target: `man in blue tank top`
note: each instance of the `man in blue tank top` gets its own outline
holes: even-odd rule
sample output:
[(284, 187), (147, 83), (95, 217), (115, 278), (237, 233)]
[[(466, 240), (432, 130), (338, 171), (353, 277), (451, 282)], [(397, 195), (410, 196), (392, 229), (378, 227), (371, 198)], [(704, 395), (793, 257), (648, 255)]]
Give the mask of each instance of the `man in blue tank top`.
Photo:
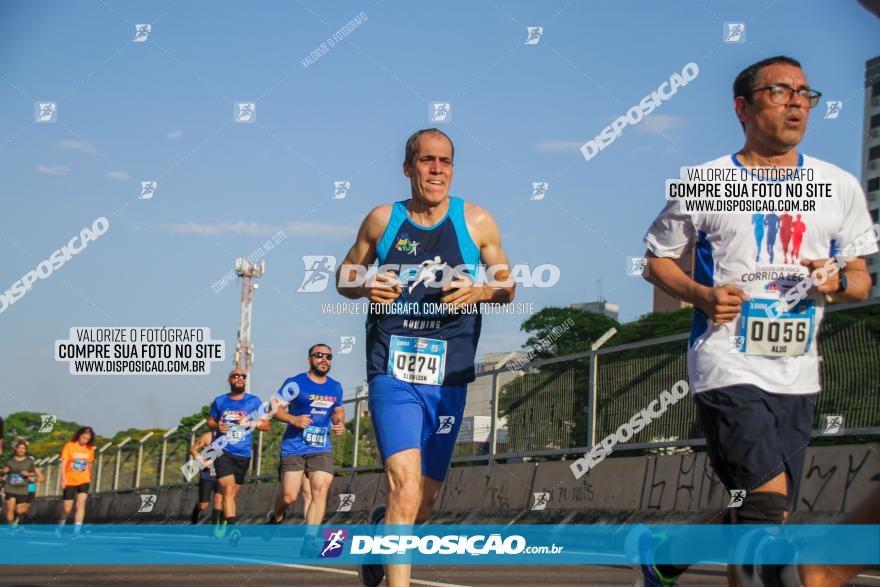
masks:
[[(436, 128), (416, 131), (407, 141), (403, 171), (411, 185), (411, 199), (374, 208), (363, 221), (356, 240), (337, 273), (338, 293), (351, 299), (366, 298), (371, 302), (367, 323), (367, 368), (370, 410), (380, 454), (389, 480), (389, 499), (384, 521), (389, 524), (410, 524), (427, 522), (445, 477), (465, 408), (467, 384), (474, 380), (474, 358), (481, 328), (479, 303), (506, 303), (513, 300), (514, 288), (497, 225), (488, 211), (448, 194), (453, 174), (454, 148), (450, 139)], [(387, 566), (389, 586), (409, 585), (410, 567), (406, 565)], [(361, 578), (364, 585), (378, 585), (384, 575), (381, 565), (362, 566)], [(358, 279), (374, 261), (378, 264), (377, 274), (364, 282)], [(479, 264), (487, 264), (487, 283), (475, 284)], [(381, 522), (382, 512), (376, 511), (372, 521)]]

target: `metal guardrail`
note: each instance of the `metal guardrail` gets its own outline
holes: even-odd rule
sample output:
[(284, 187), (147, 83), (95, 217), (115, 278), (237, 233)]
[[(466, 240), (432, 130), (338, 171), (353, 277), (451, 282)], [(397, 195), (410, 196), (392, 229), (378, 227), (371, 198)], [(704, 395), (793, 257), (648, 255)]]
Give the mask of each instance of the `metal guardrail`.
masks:
[[(530, 362), (515, 370), (499, 364), (493, 368), (481, 364), (475, 383), (471, 384), (465, 418), (489, 418), (489, 428), (460, 433), (452, 463), (493, 463), (500, 460), (582, 454), (677, 382), (687, 378), (686, 367), (687, 334), (680, 334)], [(842, 415), (845, 426), (839, 434), (861, 436), (880, 436), (880, 299), (861, 303), (827, 308), (820, 336), (822, 392), (815, 406), (814, 436), (820, 434), (824, 415)], [(204, 421), (188, 431), (170, 430), (160, 437), (147, 437), (98, 448), (93, 483), (96, 492), (188, 486), (180, 470)], [(704, 445), (693, 401), (679, 401), (664, 414), (615, 450), (672, 449)], [(333, 438), (333, 455), (341, 473), (382, 470), (376, 443), (366, 408), (366, 395), (343, 401), (348, 415), (355, 413), (344, 436)], [(254, 432), (254, 449), (249, 476), (254, 482), (276, 479), (283, 425), (274, 421), (270, 432)], [(39, 486), (42, 495), (58, 495), (57, 456), (40, 460), (47, 482)]]

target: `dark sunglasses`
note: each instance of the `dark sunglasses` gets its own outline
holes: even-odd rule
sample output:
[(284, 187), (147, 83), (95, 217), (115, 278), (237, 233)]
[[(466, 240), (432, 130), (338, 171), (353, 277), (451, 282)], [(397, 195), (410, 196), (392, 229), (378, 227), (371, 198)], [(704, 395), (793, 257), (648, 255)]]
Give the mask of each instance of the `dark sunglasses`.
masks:
[(246, 379), (247, 377), (247, 375), (243, 374), (234, 374), (230, 375), (230, 378), (235, 379)]
[(310, 355), (313, 359), (314, 358), (320, 359), (325, 358), (330, 361), (332, 361), (333, 357), (333, 353), (315, 352)]

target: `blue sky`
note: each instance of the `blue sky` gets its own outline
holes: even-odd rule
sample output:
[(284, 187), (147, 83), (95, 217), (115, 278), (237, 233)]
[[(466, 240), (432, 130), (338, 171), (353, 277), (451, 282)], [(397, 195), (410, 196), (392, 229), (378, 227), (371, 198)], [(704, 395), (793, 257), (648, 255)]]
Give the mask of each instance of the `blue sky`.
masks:
[[(641, 236), (662, 204), (663, 181), (679, 169), (740, 148), (742, 135), (731, 108), (730, 86), (738, 70), (764, 57), (782, 53), (801, 59), (812, 86), (845, 104), (838, 120), (825, 120), (817, 109), (801, 149), (859, 175), (865, 61), (880, 53), (880, 22), (854, 2), (744, 1), (722, 5), (701, 2), (458, 2), (439, 7), (407, 2), (123, 2), (81, 0), (54, 4), (7, 1), (0, 8), (0, 163), (4, 212), (0, 233), (0, 290), (4, 290), (100, 215), (110, 218), (111, 230), (1, 314), (0, 414), (29, 409), (91, 424), (103, 435), (131, 426), (169, 427), (225, 390), (226, 363), (205, 377), (75, 376), (53, 358), (53, 343), (74, 326), (207, 326), (233, 350), (238, 322), (239, 289), (236, 283), (215, 294), (210, 285), (279, 229), (289, 236), (266, 256), (267, 269), (254, 306), (254, 392), (266, 396), (287, 377), (302, 370), (308, 345), (363, 333), (363, 317), (321, 316), (321, 303), (341, 301), (335, 293), (299, 294), (303, 254), (344, 255), (363, 216), (373, 206), (408, 196), (408, 184), (400, 170), (404, 140), (412, 131), (428, 126), (429, 102), (450, 101), (451, 121), (442, 127), (456, 142), (454, 193), (487, 208), (499, 222), (504, 246), (513, 262), (559, 264), (562, 278), (556, 288), (518, 290), (518, 300), (542, 307), (596, 299), (597, 279), (628, 321), (650, 310), (651, 287), (626, 275), (627, 257), (642, 253)], [(700, 66), (698, 77), (588, 163), (577, 148), (692, 60)], [(479, 353), (519, 349), (523, 316), (486, 318)], [(338, 357), (333, 372), (349, 394), (364, 379), (363, 346)], [(360, 12), (367, 20), (307, 68), (300, 61)], [(58, 123), (34, 123), (34, 101), (58, 102)], [(235, 124), (232, 115), (235, 101), (256, 101), (256, 123)], [(722, 43), (724, 21), (746, 22), (746, 43)], [(138, 200), (140, 180), (158, 180), (158, 192), (152, 200)], [(532, 181), (549, 181), (550, 189), (543, 201), (529, 201)], [(352, 182), (346, 199), (331, 200), (334, 179)], [(136, 22), (153, 25), (146, 43), (132, 43)], [(528, 25), (545, 27), (538, 45), (524, 45)]]

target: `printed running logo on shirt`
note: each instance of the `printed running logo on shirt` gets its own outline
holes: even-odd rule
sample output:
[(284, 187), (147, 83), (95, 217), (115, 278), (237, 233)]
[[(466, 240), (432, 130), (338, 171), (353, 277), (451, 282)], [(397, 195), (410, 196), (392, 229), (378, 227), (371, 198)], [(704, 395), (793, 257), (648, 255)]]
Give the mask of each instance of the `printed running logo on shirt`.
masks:
[(336, 398), (333, 396), (321, 395), (313, 394), (308, 397), (312, 407), (323, 408), (328, 408), (336, 402)]
[(403, 233), (396, 243), (395, 247), (397, 251), (409, 254), (415, 256), (418, 254), (418, 247), (420, 243), (414, 241), (409, 237), (408, 233)]

